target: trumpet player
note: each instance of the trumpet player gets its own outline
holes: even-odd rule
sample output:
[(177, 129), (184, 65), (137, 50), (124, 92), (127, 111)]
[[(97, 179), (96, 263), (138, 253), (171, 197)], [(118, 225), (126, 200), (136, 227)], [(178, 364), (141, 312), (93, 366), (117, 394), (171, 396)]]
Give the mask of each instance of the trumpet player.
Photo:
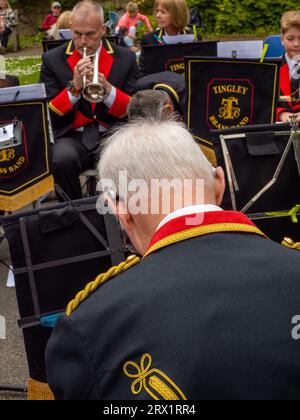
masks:
[(135, 56), (132, 52), (111, 43), (103, 38), (105, 31), (103, 9), (98, 3), (84, 0), (76, 4), (72, 12), (71, 28), (72, 32), (72, 41), (47, 52), (43, 55), (41, 73), (41, 82), (45, 82), (55, 140), (52, 150), (52, 162), (55, 181), (71, 199), (81, 198), (81, 188), (79, 178), (80, 173), (94, 166), (95, 155), (99, 148), (104, 133), (113, 125), (126, 117), (126, 110), (135, 86), (137, 68)]

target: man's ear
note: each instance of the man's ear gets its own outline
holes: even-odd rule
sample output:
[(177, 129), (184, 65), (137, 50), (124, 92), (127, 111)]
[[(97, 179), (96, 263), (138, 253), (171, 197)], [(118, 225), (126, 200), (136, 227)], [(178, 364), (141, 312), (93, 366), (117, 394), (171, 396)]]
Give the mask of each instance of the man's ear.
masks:
[(215, 170), (215, 197), (216, 203), (219, 207), (222, 202), (225, 190), (225, 177), (223, 169), (221, 167), (217, 167)]
[(174, 107), (172, 103), (168, 102), (168, 103), (164, 105), (163, 109), (163, 113), (168, 116), (169, 115), (171, 115), (174, 111)]
[(108, 202), (109, 206), (111, 207), (114, 213), (118, 219), (121, 225), (126, 231), (128, 233), (132, 230), (132, 226), (133, 222), (131, 215), (128, 213), (127, 208), (122, 201), (116, 200), (118, 201), (114, 201), (110, 198), (109, 197)]

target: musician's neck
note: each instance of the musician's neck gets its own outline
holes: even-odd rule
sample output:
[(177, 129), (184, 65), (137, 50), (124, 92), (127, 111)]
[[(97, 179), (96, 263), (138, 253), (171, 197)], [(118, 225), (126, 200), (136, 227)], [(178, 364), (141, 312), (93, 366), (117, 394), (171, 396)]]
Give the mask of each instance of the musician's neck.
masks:
[(178, 35), (178, 30), (175, 30), (175, 29), (171, 27), (172, 28), (166, 28), (165, 30), (165, 34), (171, 36)]

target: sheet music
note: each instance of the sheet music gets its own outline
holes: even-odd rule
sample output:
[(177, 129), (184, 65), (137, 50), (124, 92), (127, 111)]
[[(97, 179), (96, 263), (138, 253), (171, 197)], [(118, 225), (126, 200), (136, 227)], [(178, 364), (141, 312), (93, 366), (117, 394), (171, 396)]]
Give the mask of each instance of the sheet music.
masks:
[(5, 340), (6, 338), (6, 321), (4, 316), (0, 315), (0, 340)]
[(13, 128), (14, 130), (13, 124), (12, 124), (1, 127), (0, 128), (0, 143), (3, 142), (5, 142), (9, 140), (14, 137)]
[(168, 45), (182, 43), (190, 43), (194, 41), (195, 39), (194, 35), (192, 34), (189, 34), (185, 35), (174, 35), (176, 36), (163, 35), (163, 41)]
[(217, 47), (217, 51), (218, 57), (223, 58), (240, 58), (245, 59), (249, 58), (256, 59), (261, 58), (263, 50), (263, 40), (259, 41), (244, 41), (222, 42), (218, 42)]
[(59, 30), (59, 39), (62, 40), (71, 40), (72, 38), (72, 31), (69, 29), (63, 29)]
[(6, 286), (9, 288), (11, 288), (15, 287), (15, 280), (14, 275), (12, 269), (13, 271), (13, 267), (11, 266), (10, 265), (10, 270), (8, 272), (7, 282)]
[(29, 85), (9, 87), (1, 89), (0, 102), (1, 104), (13, 102), (24, 101), (36, 100), (46, 98), (46, 90), (44, 84), (32, 84), (34, 85)]

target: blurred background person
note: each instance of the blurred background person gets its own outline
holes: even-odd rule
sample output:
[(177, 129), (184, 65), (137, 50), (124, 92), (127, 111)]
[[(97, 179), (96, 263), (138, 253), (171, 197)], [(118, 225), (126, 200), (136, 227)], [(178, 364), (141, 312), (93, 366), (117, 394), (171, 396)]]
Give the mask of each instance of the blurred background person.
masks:
[(149, 31), (153, 31), (153, 29), (149, 20), (147, 16), (141, 14), (139, 11), (137, 3), (131, 2), (129, 2), (126, 7), (126, 12), (120, 19), (118, 23), (116, 28), (116, 32), (118, 32), (121, 27), (126, 27), (131, 35), (135, 35), (136, 33), (136, 26), (140, 24), (140, 22), (144, 23)]
[(47, 35), (48, 36), (52, 26), (56, 24), (59, 17), (61, 13), (62, 7), (60, 3), (58, 2), (53, 2), (51, 5), (51, 13), (46, 16), (42, 24), (42, 28), (41, 26), (42, 31), (45, 31)]
[(71, 22), (72, 12), (70, 11), (64, 11), (59, 17), (56, 23), (57, 24), (52, 25), (52, 26), (48, 33), (50, 37), (56, 40), (60, 39), (60, 35), (59, 31), (62, 29), (70, 29), (71, 31)]
[(142, 45), (164, 45), (163, 36), (166, 35), (173, 36), (183, 34), (181, 35), (192, 33), (187, 26), (189, 22), (189, 10), (185, 0), (156, 0), (154, 6), (154, 14), (158, 25), (158, 29), (153, 32), (146, 34), (142, 37)]
[(136, 37), (134, 36), (136, 35), (129, 34), (129, 30), (125, 26), (121, 26), (119, 30), (119, 45), (123, 47), (128, 48), (132, 51), (136, 53), (139, 49), (135, 44)]
[(0, 53), (3, 53), (2, 54), (6, 52), (9, 36), (12, 32), (11, 27), (15, 25), (16, 23), (15, 16), (14, 12), (11, 7), (7, 0), (0, 0)]

